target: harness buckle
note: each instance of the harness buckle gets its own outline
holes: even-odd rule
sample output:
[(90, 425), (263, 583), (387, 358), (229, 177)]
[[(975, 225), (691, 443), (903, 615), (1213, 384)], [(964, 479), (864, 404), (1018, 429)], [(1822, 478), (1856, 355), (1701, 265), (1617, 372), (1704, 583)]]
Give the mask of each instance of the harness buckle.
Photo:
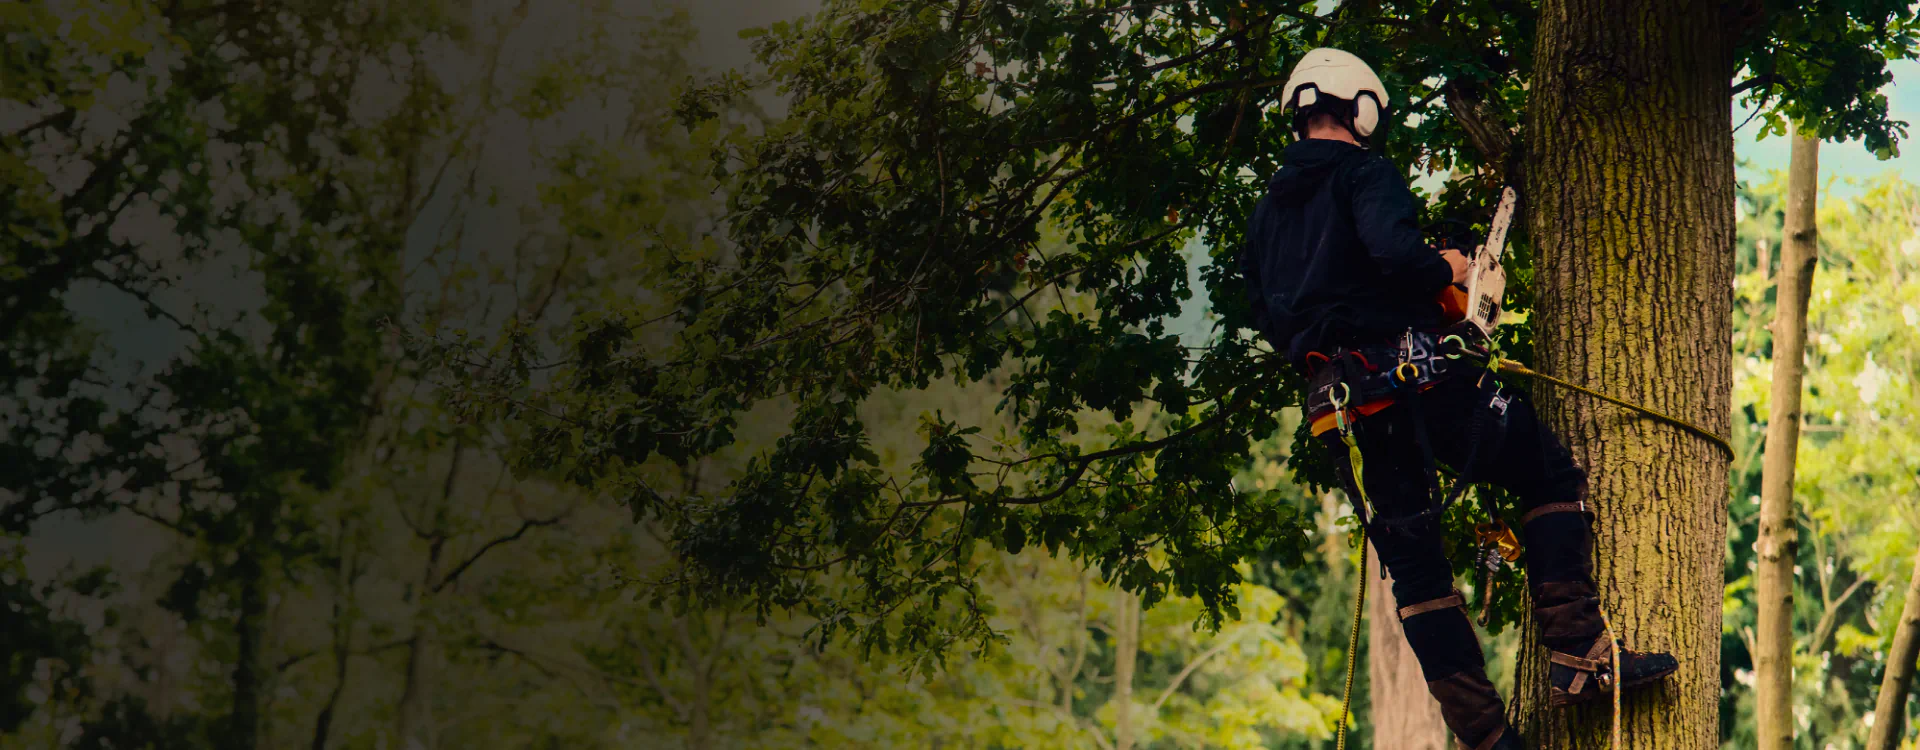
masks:
[(1503, 394), (1503, 384), (1496, 380), (1494, 391), (1491, 397), (1488, 405), (1490, 409), (1497, 412), (1503, 416), (1505, 416), (1511, 401), (1512, 397)]

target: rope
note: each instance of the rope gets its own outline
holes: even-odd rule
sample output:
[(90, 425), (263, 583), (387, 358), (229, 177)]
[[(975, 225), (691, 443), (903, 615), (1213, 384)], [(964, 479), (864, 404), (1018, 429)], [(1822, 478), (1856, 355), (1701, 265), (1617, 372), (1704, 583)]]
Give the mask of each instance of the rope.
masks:
[(1639, 413), (1655, 420), (1671, 425), (1709, 441), (1721, 450), (1729, 460), (1736, 460), (1736, 453), (1728, 440), (1705, 428), (1647, 407), (1604, 394), (1557, 377), (1535, 371), (1511, 360), (1495, 358), (1499, 371), (1524, 376), (1563, 387)]
[(1619, 642), (1611, 625), (1604, 606), (1599, 606), (1596, 598), (1596, 603), (1607, 637), (1615, 640), (1609, 647), (1612, 676), (1611, 700), (1612, 704), (1611, 731), (1611, 750), (1620, 750), (1621, 696), (1623, 688), (1620, 682), (1621, 675), (1619, 661)]
[(1342, 703), (1342, 711), (1338, 725), (1336, 745), (1337, 750), (1345, 750), (1352, 692), (1357, 664), (1357, 648), (1366, 594), (1368, 574), (1366, 570), (1369, 547), (1364, 529), (1361, 529), (1359, 538), (1362, 552), (1359, 567), (1355, 570), (1358, 581), (1356, 599), (1347, 652), (1347, 671)]
[[(1736, 452), (1728, 440), (1708, 429), (1656, 410), (1611, 396), (1551, 375), (1532, 370), (1518, 362), (1503, 358), (1496, 353), (1485, 355), (1488, 369), (1519, 375), (1560, 386), (1636, 412), (1693, 434), (1710, 442), (1721, 450), (1729, 460), (1737, 460)], [(1462, 355), (1452, 356), (1481, 356), (1464, 350)], [(1459, 336), (1448, 336), (1455, 341), (1460, 341)], [(1464, 341), (1460, 347), (1465, 350)]]

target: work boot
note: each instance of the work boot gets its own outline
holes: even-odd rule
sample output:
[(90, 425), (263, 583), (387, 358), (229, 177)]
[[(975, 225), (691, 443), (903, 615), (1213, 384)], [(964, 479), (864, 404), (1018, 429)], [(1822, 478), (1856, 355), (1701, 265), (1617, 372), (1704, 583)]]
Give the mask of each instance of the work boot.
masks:
[[(1557, 706), (1573, 705), (1607, 697), (1616, 686), (1625, 690), (1655, 682), (1677, 671), (1678, 663), (1673, 656), (1663, 653), (1630, 651), (1609, 638), (1598, 638), (1579, 658), (1567, 653), (1549, 651), (1550, 704)], [(1618, 648), (1619, 674), (1614, 676), (1611, 652)]]
[[(1548, 504), (1532, 510), (1523, 517), (1527, 546), (1528, 579), (1541, 641), (1549, 652), (1550, 704), (1558, 706), (1573, 705), (1606, 696), (1617, 686), (1631, 688), (1656, 681), (1677, 671), (1677, 660), (1667, 654), (1630, 651), (1607, 636), (1592, 573), (1591, 518), (1583, 501)], [(1620, 674), (1614, 675), (1610, 657), (1614, 647), (1619, 649)]]
[(1519, 733), (1510, 729), (1501, 733), (1489, 750), (1528, 750)]
[(1504, 703), (1485, 672), (1480, 644), (1464, 611), (1464, 598), (1456, 591), (1446, 596), (1402, 607), (1397, 611), (1409, 644), (1421, 664), (1430, 691), (1441, 711), (1443, 720), (1459, 742), (1460, 750), (1491, 750), (1499, 747), (1507, 728)]

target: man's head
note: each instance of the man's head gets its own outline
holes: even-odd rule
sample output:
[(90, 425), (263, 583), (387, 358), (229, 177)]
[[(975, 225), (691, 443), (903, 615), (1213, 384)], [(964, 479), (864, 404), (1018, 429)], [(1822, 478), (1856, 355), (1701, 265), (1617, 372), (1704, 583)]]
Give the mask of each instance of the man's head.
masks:
[[(1306, 121), (1303, 138), (1314, 139), (1338, 140), (1356, 145), (1365, 145), (1357, 138), (1352, 126), (1351, 119), (1335, 113), (1325, 112), (1315, 112), (1303, 115)], [(1296, 125), (1296, 131), (1300, 130)]]
[(1384, 85), (1365, 62), (1350, 53), (1331, 48), (1318, 48), (1310, 51), (1297, 63), (1282, 95), (1286, 108), (1292, 115), (1295, 134), (1302, 138), (1328, 138), (1362, 145), (1385, 122), (1385, 110), (1390, 101)]

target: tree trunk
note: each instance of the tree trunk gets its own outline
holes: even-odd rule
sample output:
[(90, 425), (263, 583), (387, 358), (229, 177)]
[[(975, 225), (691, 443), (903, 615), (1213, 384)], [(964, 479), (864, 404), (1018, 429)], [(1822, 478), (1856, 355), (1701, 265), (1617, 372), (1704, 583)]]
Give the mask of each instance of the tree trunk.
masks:
[(1797, 546), (1793, 490), (1800, 422), (1808, 300), (1818, 257), (1815, 209), (1817, 196), (1818, 140), (1796, 133), (1792, 144), (1781, 268), (1776, 287), (1776, 309), (1772, 325), (1773, 347), (1771, 397), (1765, 446), (1758, 538), (1755, 543), (1757, 620), (1754, 658), (1756, 671), (1756, 728), (1760, 750), (1791, 750), (1793, 746), (1792, 686), (1794, 565)]
[(268, 701), (265, 669), (262, 663), (268, 618), (268, 574), (264, 563), (273, 540), (280, 503), (279, 497), (251, 498), (248, 535), (243, 542), (233, 571), (239, 587), (239, 608), (236, 621), (236, 651), (232, 673), (233, 694), (231, 711), (217, 745), (225, 750), (253, 750), (261, 746), (259, 738), (264, 704)]
[(1920, 656), (1920, 555), (1916, 555), (1914, 571), (1907, 589), (1904, 607), (1887, 656), (1887, 666), (1879, 692), (1874, 713), (1874, 723), (1866, 746), (1867, 750), (1895, 750), (1900, 744), (1904, 731), (1906, 706), (1916, 666), (1916, 658)]
[(1393, 598), (1391, 577), (1381, 580), (1377, 555), (1369, 555), (1366, 574), (1373, 594), (1368, 599), (1368, 663), (1372, 702), (1373, 740), (1372, 747), (1378, 750), (1447, 750), (1447, 732), (1438, 706), (1427, 689), (1420, 667), (1401, 630), (1397, 615), (1397, 604)]
[[(1541, 6), (1528, 116), (1528, 228), (1536, 253), (1536, 368), (1726, 434), (1729, 428), (1734, 172), (1731, 132), (1731, 32), (1717, 2), (1640, 0), (1547, 0)], [(1728, 462), (1717, 446), (1700, 438), (1578, 394), (1536, 387), (1544, 416), (1590, 474), (1588, 504), (1596, 512), (1596, 575), (1602, 604), (1619, 636), (1632, 648), (1673, 653), (1681, 663), (1678, 674), (1625, 700), (1622, 745), (1639, 750), (1707, 750), (1718, 748), (1719, 658)], [(1533, 746), (1567, 750), (1607, 747), (1609, 709), (1598, 706), (1565, 711), (1548, 707), (1547, 663), (1534, 628), (1528, 627), (1516, 673), (1517, 723)]]
[(1115, 683), (1115, 736), (1114, 749), (1119, 750), (1131, 750), (1136, 738), (1132, 715), (1133, 703), (1132, 689), (1137, 658), (1140, 611), (1138, 598), (1124, 590), (1116, 591), (1116, 659), (1114, 675)]
[(398, 711), (398, 732), (401, 750), (433, 750), (437, 745), (435, 721), (432, 708), (435, 674), (434, 663), (438, 654), (437, 629), (427, 614), (416, 614), (415, 630), (408, 642), (405, 683)]

